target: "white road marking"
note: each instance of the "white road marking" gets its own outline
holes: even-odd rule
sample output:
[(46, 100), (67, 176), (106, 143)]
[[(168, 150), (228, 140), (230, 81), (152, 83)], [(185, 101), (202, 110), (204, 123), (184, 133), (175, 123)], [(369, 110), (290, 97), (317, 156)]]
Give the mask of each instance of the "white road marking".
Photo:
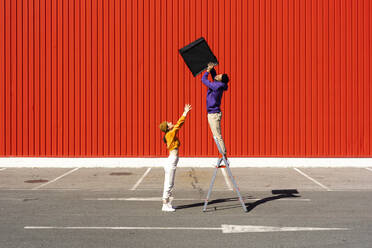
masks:
[(56, 226), (25, 226), (24, 229), (34, 229), (38, 230), (45, 229), (74, 230), (195, 230), (202, 231), (200, 230), (211, 231), (222, 231), (222, 233), (232, 233), (267, 232), (283, 232), (306, 231), (315, 231), (338, 230), (351, 230), (347, 228), (329, 228), (307, 227), (285, 227), (263, 226), (254, 226), (250, 225), (246, 226), (240, 225), (226, 225), (224, 224), (219, 227), (118, 227), (78, 227)]
[(38, 186), (32, 189), (32, 190), (36, 190), (41, 188), (51, 183), (55, 182), (60, 179), (78, 170), (79, 169), (81, 168), (79, 167), (74, 169), (73, 169), (56, 178), (48, 182)]
[(336, 230), (350, 230), (347, 228), (328, 228), (308, 227), (285, 227), (265, 226), (254, 226), (250, 225), (246, 226), (240, 225), (222, 225), (222, 232), (225, 233), (236, 233), (257, 232), (283, 232), (304, 231), (315, 231)]
[(25, 199), (13, 198), (0, 198), (0, 201), (21, 201)]
[(47, 226), (25, 226), (24, 229), (66, 229), (79, 230), (77, 229), (84, 230), (88, 230), (92, 229), (99, 230), (222, 230), (222, 228), (213, 228), (205, 227), (207, 228), (199, 227), (67, 227)]
[(226, 172), (225, 168), (221, 168), (223, 169), (221, 170), (225, 180), (225, 182), (229, 190), (233, 191), (233, 188), (229, 179)]
[[(160, 197), (155, 197), (141, 198), (137, 198), (134, 197), (130, 198), (86, 198), (83, 200), (98, 201), (160, 201), (163, 199)], [(189, 201), (187, 200), (193, 201), (202, 200), (200, 199), (190, 199), (180, 198), (178, 199), (173, 199), (175, 200), (182, 201), (180, 200)]]
[(302, 175), (318, 185), (324, 189), (328, 191), (332, 191), (331, 189), (326, 186), (322, 184), (316, 180), (312, 178), (297, 168), (292, 168), (296, 171)]
[(71, 191), (82, 190), (80, 189), (66, 189), (60, 188), (62, 189), (0, 189), (0, 191), (34, 191), (38, 190), (43, 191)]
[[(137, 198), (133, 197), (131, 198), (86, 198), (83, 200), (94, 201), (161, 201), (162, 199), (161, 197), (157, 197)], [(205, 199), (187, 198), (176, 198), (172, 201), (202, 201)], [(281, 198), (283, 199), (278, 199), (276, 200), (283, 201), (311, 201), (310, 199), (306, 199), (288, 198)], [(254, 198), (242, 198), (246, 201), (257, 201), (262, 200), (264, 199)]]
[(140, 188), (135, 190), (140, 191), (151, 191), (158, 190), (162, 190), (162, 188), (158, 187), (154, 187), (152, 188)]
[[(293, 199), (289, 198), (283, 198), (281, 199), (276, 199), (279, 201), (311, 201), (311, 199), (299, 199), (291, 198)], [(259, 200), (263, 200), (261, 199), (256, 199)], [(248, 200), (250, 200), (249, 198)]]
[(148, 168), (142, 176), (130, 190), (136, 190), (136, 189), (141, 183), (151, 170), (151, 166), (150, 168)]
[(0, 168), (0, 171), (6, 170), (6, 168)]
[(372, 168), (366, 168), (367, 170), (372, 171)]

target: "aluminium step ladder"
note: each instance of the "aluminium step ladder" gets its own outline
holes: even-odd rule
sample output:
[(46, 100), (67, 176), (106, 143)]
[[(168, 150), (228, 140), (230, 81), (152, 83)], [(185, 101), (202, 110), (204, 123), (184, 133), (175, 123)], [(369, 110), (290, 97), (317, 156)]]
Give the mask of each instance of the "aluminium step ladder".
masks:
[[(231, 180), (233, 184), (235, 190), (237, 194), (244, 211), (247, 212), (247, 209), (242, 197), (240, 193), (240, 191), (237, 185), (230, 169), (230, 165), (225, 155), (223, 155), (221, 148), (215, 136), (214, 139), (220, 154), (222, 155), (222, 158), (219, 158), (215, 168), (213, 176), (210, 185), (207, 196), (204, 203), (203, 212), (205, 212), (207, 208), (208, 202), (210, 198), (213, 186), (216, 178), (217, 172), (219, 168), (226, 168), (226, 169)], [(220, 164), (224, 161), (224, 165)]]

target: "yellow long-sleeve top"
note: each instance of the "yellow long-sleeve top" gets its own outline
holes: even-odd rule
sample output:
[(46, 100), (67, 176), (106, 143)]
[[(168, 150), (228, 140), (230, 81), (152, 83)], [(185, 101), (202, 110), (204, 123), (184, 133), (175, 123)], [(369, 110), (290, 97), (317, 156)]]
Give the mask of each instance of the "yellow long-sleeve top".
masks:
[(172, 130), (168, 131), (165, 135), (165, 137), (167, 145), (167, 149), (170, 151), (175, 150), (173, 149), (178, 149), (180, 145), (180, 142), (177, 136), (177, 134), (180, 129), (185, 121), (186, 117), (187, 116), (182, 115), (179, 119), (175, 125)]

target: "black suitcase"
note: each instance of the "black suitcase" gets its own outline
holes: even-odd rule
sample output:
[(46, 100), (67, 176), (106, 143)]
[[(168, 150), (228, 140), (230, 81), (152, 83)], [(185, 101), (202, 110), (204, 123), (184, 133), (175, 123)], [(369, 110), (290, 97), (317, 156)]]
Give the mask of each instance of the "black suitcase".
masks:
[(218, 64), (217, 58), (216, 57), (211, 50), (206, 41), (203, 37), (195, 41), (180, 49), (179, 48), (179, 52), (188, 67), (192, 73), (194, 77), (201, 73), (203, 71), (208, 67), (208, 63), (211, 62)]

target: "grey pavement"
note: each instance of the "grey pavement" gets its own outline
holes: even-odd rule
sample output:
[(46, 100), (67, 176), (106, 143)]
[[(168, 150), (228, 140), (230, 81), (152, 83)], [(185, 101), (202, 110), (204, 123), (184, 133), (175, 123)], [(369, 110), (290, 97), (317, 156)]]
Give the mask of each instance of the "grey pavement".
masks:
[[(8, 168), (0, 171), (0, 247), (8, 248), (59, 247), (372, 247), (372, 171), (365, 168), (274, 168), (231, 168), (249, 211), (245, 213), (223, 174), (219, 172), (207, 212), (202, 212), (203, 201), (208, 189), (213, 170), (204, 168), (178, 168), (175, 181), (176, 187), (174, 203), (178, 210), (173, 213), (162, 213), (160, 199), (163, 181), (163, 172), (161, 168), (140, 168), (136, 169), (122, 168), (57, 168)], [(234, 225), (241, 233), (224, 233), (222, 225)], [(300, 230), (307, 227), (320, 228), (344, 228), (341, 230)], [(287, 190), (298, 190), (297, 194), (287, 194)], [(261, 232), (253, 232), (254, 228), (263, 227)], [(296, 227), (291, 231), (282, 231), (287, 227)]]

